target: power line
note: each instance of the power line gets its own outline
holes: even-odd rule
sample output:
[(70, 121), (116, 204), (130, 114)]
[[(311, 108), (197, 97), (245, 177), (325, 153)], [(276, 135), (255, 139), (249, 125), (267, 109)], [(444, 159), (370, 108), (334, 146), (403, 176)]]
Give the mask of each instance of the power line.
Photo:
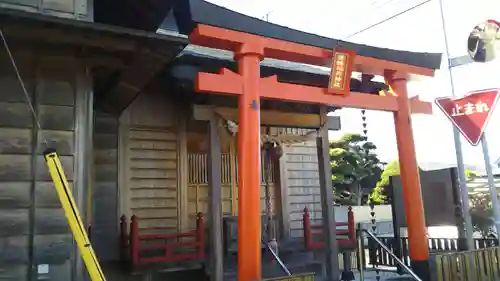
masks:
[(372, 10), (377, 10), (392, 3), (393, 2), (397, 0), (386, 0), (386, 1), (381, 3), (378, 1), (374, 1), (371, 6)]
[(383, 20), (371, 25), (356, 32), (351, 34), (344, 38), (344, 39), (348, 39), (351, 37), (368, 30), (397, 17), (408, 12), (417, 8), (433, 0), (427, 0), (411, 7)]
[(361, 13), (365, 14), (367, 11), (372, 13), (379, 10), (396, 1), (400, 2), (405, 0), (372, 0), (372, 1), (368, 6), (368, 7), (359, 8), (359, 7), (354, 9), (354, 11), (351, 11), (342, 15), (341, 19), (348, 18), (352, 18)]

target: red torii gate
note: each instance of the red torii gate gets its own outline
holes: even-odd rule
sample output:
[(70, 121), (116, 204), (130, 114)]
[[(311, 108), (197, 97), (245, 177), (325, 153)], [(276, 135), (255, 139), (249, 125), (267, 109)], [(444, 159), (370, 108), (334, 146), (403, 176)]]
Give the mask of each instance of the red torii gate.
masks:
[(260, 176), (259, 172), (260, 162), (260, 98), (297, 102), (390, 111), (394, 113), (394, 118), (404, 192), (404, 196), (408, 225), (410, 255), (414, 269), (423, 268), (423, 275), (428, 275), (428, 251), (422, 199), (410, 117), (411, 113), (432, 113), (432, 104), (415, 99), (408, 99), (406, 84), (408, 74), (433, 76), (434, 70), (370, 57), (356, 56), (354, 64), (354, 71), (383, 75), (391, 89), (398, 96), (382, 96), (359, 93), (351, 93), (347, 95), (331, 95), (326, 93), (324, 88), (299, 85), (278, 82), (276, 76), (260, 78), (260, 61), (265, 57), (317, 65), (329, 65), (332, 55), (332, 50), (290, 42), (202, 24), (198, 24), (188, 37), (193, 44), (219, 49), (233, 51), (238, 62), (238, 74), (223, 68), (219, 74), (197, 73), (196, 90), (200, 92), (238, 96), (239, 131), (238, 136), (238, 175), (239, 179), (238, 194), (238, 280), (243, 281), (252, 281), (259, 280), (261, 276), (261, 239)]

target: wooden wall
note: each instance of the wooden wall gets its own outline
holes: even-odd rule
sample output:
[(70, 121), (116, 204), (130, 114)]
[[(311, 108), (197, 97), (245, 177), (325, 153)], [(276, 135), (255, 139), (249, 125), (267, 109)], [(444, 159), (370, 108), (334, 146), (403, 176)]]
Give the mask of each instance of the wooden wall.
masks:
[(87, 78), (84, 68), (71, 58), (56, 58), (36, 56), (30, 53), (15, 54), (18, 66), (26, 83), (29, 94), (40, 122), (41, 130), (38, 129), (8, 58), (2, 50), (0, 57), (0, 153), (0, 280), (37, 280), (37, 265), (49, 265), (49, 273), (44, 276), (51, 280), (71, 281), (73, 253), (73, 240), (43, 158), (44, 140), (57, 149), (71, 185), (75, 193), (81, 195), (83, 187), (74, 185), (75, 173), (79, 173), (81, 183), (84, 176), (81, 172), (75, 152), (83, 147), (76, 140), (81, 139), (82, 129), (78, 115), (82, 106), (75, 101), (91, 94), (90, 83), (82, 82)]
[(18, 9), (19, 10), (66, 18), (70, 18), (88, 21), (93, 21), (93, 0), (0, 0), (0, 8)]
[(119, 179), (120, 211), (129, 218), (134, 214), (139, 217), (139, 228), (141, 233), (160, 233), (176, 232), (179, 228), (178, 208), (179, 192), (178, 162), (179, 158), (178, 142), (179, 120), (175, 105), (167, 100), (167, 93), (146, 93), (141, 94), (123, 113), (120, 119), (119, 134), (119, 165), (120, 175)]
[(115, 116), (96, 111), (94, 121), (93, 149), (94, 162), (93, 175), (94, 183), (92, 186), (92, 195), (90, 204), (92, 212), (92, 216), (90, 220), (92, 227), (92, 243), (99, 260), (104, 262), (118, 258), (118, 222), (119, 218), (118, 209), (118, 118)]
[[(130, 217), (133, 213), (141, 218), (140, 229), (144, 232), (167, 232), (184, 231), (195, 227), (196, 213), (201, 212), (208, 216), (208, 198), (209, 192), (207, 168), (206, 139), (204, 131), (191, 132), (188, 126), (189, 112), (177, 113), (174, 109), (176, 105), (163, 96), (149, 93), (141, 95), (124, 113), (120, 120), (119, 145), (120, 181), (119, 185), (120, 199), (120, 212)], [(271, 188), (273, 200), (273, 212), (280, 218), (284, 235), (295, 237), (302, 236), (302, 215), (304, 207), (309, 207), (312, 219), (321, 219), (320, 190), (316, 141), (309, 141), (304, 143), (283, 146), (284, 155), (279, 162), (272, 164), (278, 167), (272, 171)], [(237, 216), (237, 156), (234, 142), (232, 146), (225, 143), (222, 155), (222, 168), (221, 172), (222, 188), (222, 210), (224, 215)], [(269, 133), (274, 135), (279, 134), (301, 135), (310, 131), (302, 129), (272, 128)], [(261, 195), (262, 212), (265, 213), (265, 188), (263, 180)]]
[(311, 141), (284, 147), (284, 154), (280, 163), (284, 167), (281, 167), (281, 176), (285, 179), (281, 182), (286, 186), (286, 199), (289, 222), (285, 223), (289, 229), (289, 236), (294, 237), (303, 236), (303, 228), (302, 217), (304, 206), (309, 209), (312, 219), (322, 219), (321, 209), (318, 160), (316, 142)]
[[(139, 216), (141, 233), (171, 232), (186, 231), (195, 227), (196, 214), (201, 211), (208, 218), (208, 199), (209, 189), (208, 182), (206, 145), (197, 143), (206, 141), (205, 133), (188, 133), (189, 112), (176, 110), (177, 105), (168, 99), (168, 94), (143, 93), (123, 113), (119, 121), (119, 189), (119, 214), (124, 214), (128, 219), (133, 215)], [(222, 166), (221, 176), (223, 193), (221, 197), (224, 215), (237, 216), (237, 170), (235, 149), (232, 145), (222, 156)], [(276, 199), (276, 173), (272, 170), (270, 187), (273, 200)], [(265, 186), (263, 181), (261, 196), (263, 214), (265, 210)], [(188, 143), (196, 143), (194, 150), (190, 150)], [(273, 202), (275, 212), (277, 202)]]

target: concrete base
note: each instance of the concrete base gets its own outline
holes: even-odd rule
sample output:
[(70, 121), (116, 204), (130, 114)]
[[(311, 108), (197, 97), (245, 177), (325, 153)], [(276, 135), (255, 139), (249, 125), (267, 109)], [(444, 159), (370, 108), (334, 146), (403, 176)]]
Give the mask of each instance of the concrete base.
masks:
[(419, 261), (415, 260), (411, 260), (411, 267), (413, 272), (423, 280), (421, 281), (431, 281), (430, 270), (430, 265), (429, 260), (423, 260)]
[(163, 272), (147, 272), (133, 273), (125, 269), (118, 263), (106, 263), (102, 265), (105, 276), (108, 281), (161, 281), (165, 280), (186, 281), (209, 281), (209, 279), (206, 275), (202, 269), (187, 270), (183, 271)]
[(344, 281), (350, 281), (355, 280), (355, 277), (353, 271), (343, 271), (341, 275), (341, 280)]

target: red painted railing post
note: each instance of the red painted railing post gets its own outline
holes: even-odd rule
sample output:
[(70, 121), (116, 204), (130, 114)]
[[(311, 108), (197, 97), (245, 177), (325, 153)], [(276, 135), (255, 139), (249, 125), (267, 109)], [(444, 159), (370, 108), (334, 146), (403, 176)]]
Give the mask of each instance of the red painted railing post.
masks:
[(203, 212), (202, 214), (201, 212), (197, 214), (196, 232), (196, 239), (199, 244), (198, 249), (198, 256), (201, 261), (205, 258), (205, 224), (203, 216)]
[(305, 247), (308, 249), (310, 249), (311, 244), (312, 240), (311, 231), (310, 217), (307, 206), (305, 207), (303, 211), (303, 223), (304, 241)]
[(123, 215), (120, 218), (120, 239), (119, 250), (121, 262), (126, 260), (126, 252), (128, 245), (127, 221), (126, 217), (127, 216)]
[(130, 252), (132, 264), (133, 266), (137, 266), (139, 263), (139, 249), (140, 245), (138, 220), (137, 216), (133, 215), (131, 218), (130, 229)]
[(354, 214), (352, 210), (352, 206), (349, 206), (348, 209), (348, 223), (349, 239), (351, 242), (355, 244), (356, 242), (356, 232), (355, 227)]

